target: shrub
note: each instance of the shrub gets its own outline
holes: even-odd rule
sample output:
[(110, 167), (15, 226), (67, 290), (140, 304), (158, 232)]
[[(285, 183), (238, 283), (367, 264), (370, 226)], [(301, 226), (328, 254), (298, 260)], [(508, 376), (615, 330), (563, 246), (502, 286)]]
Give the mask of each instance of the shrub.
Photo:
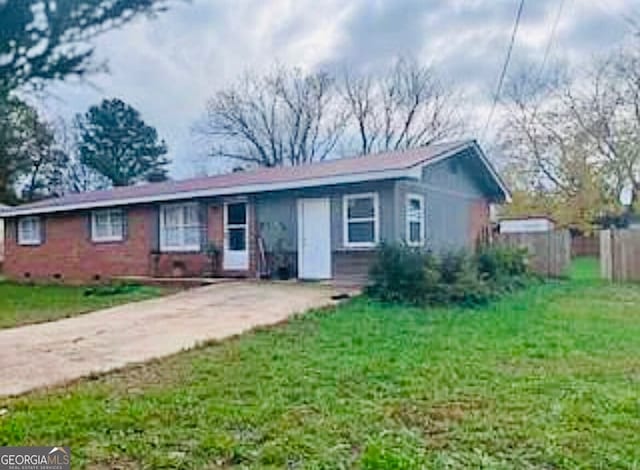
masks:
[(386, 302), (398, 302), (414, 304), (421, 304), (426, 301), (427, 277), (425, 269), (429, 263), (426, 258), (429, 256), (421, 250), (404, 245), (398, 245), (382, 243), (378, 248), (376, 259), (370, 270), (370, 278), (371, 282), (367, 292), (372, 296)]
[(529, 268), (529, 262), (527, 249), (502, 246), (497, 245), (483, 248), (476, 256), (478, 269), (481, 278), (491, 284), (492, 288), (497, 291), (510, 291), (525, 285), (532, 275)]
[(437, 257), (420, 249), (410, 247), (405, 244), (382, 244), (378, 249), (377, 256), (370, 272), (370, 284), (367, 289), (368, 295), (385, 302), (406, 303), (416, 305), (432, 305), (455, 304), (466, 306), (476, 306), (485, 304), (498, 295), (526, 285), (529, 275), (526, 252), (519, 249), (496, 247), (485, 248), (475, 256), (464, 250), (446, 252)]
[(476, 306), (485, 304), (489, 302), (493, 296), (491, 287), (480, 277), (477, 264), (475, 258), (468, 252), (464, 250), (454, 251), (446, 252), (441, 255), (441, 284), (440, 289), (445, 292), (444, 299), (446, 303), (460, 304), (466, 306)]

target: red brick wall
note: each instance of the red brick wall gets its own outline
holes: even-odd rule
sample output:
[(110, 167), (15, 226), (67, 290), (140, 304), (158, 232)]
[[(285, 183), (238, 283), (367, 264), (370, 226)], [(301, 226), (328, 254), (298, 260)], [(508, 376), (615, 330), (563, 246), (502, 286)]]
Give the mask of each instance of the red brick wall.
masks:
[[(151, 275), (158, 277), (197, 277), (217, 275), (222, 274), (222, 253), (217, 262), (216, 272), (213, 272), (213, 267), (209, 258), (205, 253), (155, 253), (151, 258), (152, 267)], [(223, 247), (224, 232), (223, 223), (223, 205), (221, 204), (211, 204), (207, 210), (207, 218), (206, 235), (208, 240), (216, 244), (221, 251)]]
[(484, 199), (473, 201), (471, 209), (469, 231), (470, 229), (470, 239), (473, 247), (477, 246), (477, 243), (487, 236), (490, 225), (490, 209), (489, 202)]
[(42, 219), (45, 225), (45, 236), (44, 243), (38, 246), (21, 246), (17, 244), (16, 220), (8, 221), (4, 272), (7, 276), (17, 279), (26, 279), (25, 273), (30, 273), (31, 278), (41, 280), (54, 279), (54, 274), (60, 274), (64, 280), (86, 281), (93, 280), (97, 274), (101, 279), (118, 276), (149, 275), (150, 254), (155, 234), (154, 211), (147, 207), (128, 209), (128, 233), (125, 241), (116, 243), (104, 243), (96, 244), (91, 242), (89, 228), (89, 213), (83, 212), (47, 216)]
[(203, 253), (158, 253), (151, 255), (152, 270), (150, 274), (155, 277), (196, 277), (211, 276), (211, 272), (209, 258)]
[[(140, 206), (127, 209), (127, 237), (123, 242), (111, 243), (93, 243), (90, 238), (89, 220), (90, 212), (82, 212), (43, 216), (45, 227), (45, 240), (41, 246), (19, 246), (16, 240), (15, 219), (8, 222), (4, 275), (19, 280), (26, 280), (25, 273), (30, 273), (29, 279), (55, 281), (54, 275), (60, 275), (64, 281), (86, 282), (95, 280), (96, 275), (103, 279), (123, 276), (196, 277), (212, 274), (210, 261), (205, 253), (157, 253), (157, 209), (150, 206)], [(224, 241), (223, 204), (217, 203), (208, 206), (207, 237), (222, 250)], [(224, 272), (222, 252), (218, 261), (218, 274), (239, 276), (254, 275), (256, 266), (256, 233), (255, 206), (251, 203), (248, 208), (250, 220), (249, 234), (250, 272)]]
[(224, 237), (224, 228), (223, 203), (210, 205), (208, 215), (208, 228), (207, 226), (209, 240), (211, 240), (221, 250), (223, 249)]

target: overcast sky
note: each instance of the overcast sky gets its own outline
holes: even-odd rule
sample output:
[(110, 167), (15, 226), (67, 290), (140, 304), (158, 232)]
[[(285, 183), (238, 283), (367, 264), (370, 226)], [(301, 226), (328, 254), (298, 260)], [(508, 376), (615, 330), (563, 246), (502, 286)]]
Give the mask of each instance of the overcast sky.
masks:
[[(193, 0), (177, 4), (154, 20), (141, 18), (121, 29), (104, 35), (96, 43), (98, 60), (108, 60), (110, 72), (91, 77), (92, 85), (69, 83), (50, 86), (51, 97), (44, 104), (47, 114), (70, 117), (107, 97), (119, 97), (139, 109), (146, 121), (156, 127), (169, 146), (173, 177), (188, 177), (203, 172), (203, 150), (189, 129), (202, 114), (207, 99), (247, 69), (264, 70), (276, 62), (308, 69), (348, 65), (363, 70), (379, 70), (399, 55), (411, 56), (421, 62), (434, 65), (447, 82), (463, 91), (480, 120), (484, 119), (505, 55), (519, 0)], [(566, 61), (574, 66), (620, 44), (629, 34), (629, 26), (624, 17), (638, 11), (639, 0), (565, 0), (552, 51), (552, 61)], [(560, 0), (528, 0), (525, 4), (521, 24), (513, 54), (512, 68), (541, 63)]]

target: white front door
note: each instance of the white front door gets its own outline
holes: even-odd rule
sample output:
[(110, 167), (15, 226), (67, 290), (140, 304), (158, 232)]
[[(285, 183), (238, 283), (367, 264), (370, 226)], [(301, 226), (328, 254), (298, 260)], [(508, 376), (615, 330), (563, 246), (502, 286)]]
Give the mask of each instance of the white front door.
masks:
[(314, 198), (312, 199), (298, 199), (298, 263), (299, 277), (303, 279), (331, 279), (331, 245), (330, 202), (329, 198)]
[(229, 202), (224, 204), (224, 241), (223, 264), (224, 270), (237, 271), (244, 271), (249, 269), (249, 241), (248, 206), (246, 202), (242, 201), (238, 202)]

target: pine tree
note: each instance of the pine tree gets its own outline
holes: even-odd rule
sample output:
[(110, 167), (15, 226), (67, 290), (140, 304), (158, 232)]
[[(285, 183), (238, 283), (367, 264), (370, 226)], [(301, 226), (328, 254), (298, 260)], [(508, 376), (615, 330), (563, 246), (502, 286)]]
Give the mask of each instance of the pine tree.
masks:
[(115, 186), (125, 186), (148, 180), (159, 181), (167, 178), (167, 147), (164, 141), (159, 139), (156, 129), (146, 124), (142, 119), (139, 112), (131, 106), (118, 99), (105, 100), (98, 106), (92, 106), (84, 116), (77, 116), (76, 121), (79, 131), (79, 149), (81, 162), (105, 177)]

